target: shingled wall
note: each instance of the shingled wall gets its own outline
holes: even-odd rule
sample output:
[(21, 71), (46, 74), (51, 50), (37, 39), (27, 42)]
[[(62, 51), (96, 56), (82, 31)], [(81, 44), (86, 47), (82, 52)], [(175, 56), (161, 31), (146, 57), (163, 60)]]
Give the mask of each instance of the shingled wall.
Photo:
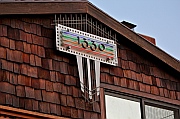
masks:
[[(0, 97), (0, 104), (18, 108), (40, 112), (50, 114), (64, 116), (64, 117), (94, 119), (100, 118), (100, 103), (98, 102), (91, 104), (85, 102), (81, 95), (78, 74), (77, 65), (75, 56), (56, 51), (55, 46), (55, 30), (53, 25), (51, 25), (55, 15), (28, 15), (14, 16), (10, 16), (1, 16), (0, 21)], [(166, 98), (180, 101), (180, 78), (173, 76), (154, 62), (137, 53), (127, 46), (122, 46), (118, 48), (118, 59), (119, 63), (117, 67), (101, 64), (101, 83), (138, 91)]]
[(109, 67), (105, 65), (104, 64), (101, 68), (101, 82), (108, 85), (114, 85), (118, 87), (123, 87), (123, 88), (145, 93), (147, 94), (151, 94), (151, 95), (163, 97), (174, 100), (180, 100), (180, 78), (174, 71), (174, 74), (172, 73), (173, 71), (169, 71), (172, 69), (167, 69), (160, 63), (155, 61), (158, 61), (150, 57), (152, 56), (145, 57), (150, 54), (145, 54), (145, 52), (141, 53), (142, 52), (135, 52), (134, 49), (127, 47), (129, 45), (124, 45), (120, 44), (122, 45), (118, 48), (118, 67)]
[(66, 116), (64, 117), (80, 118), (89, 117), (94, 118), (99, 118), (100, 108), (98, 103), (91, 105), (85, 102), (81, 95), (79, 84), (77, 66), (75, 56), (70, 55), (60, 52), (56, 51), (55, 46), (55, 30), (52, 24), (52, 20), (54, 16), (45, 16), (40, 16), (42, 17), (32, 15), (27, 17), (10, 16), (5, 16), (0, 19), (0, 46), (0, 60), (1, 64), (0, 77), (0, 93), (1, 97), (0, 100), (0, 104), (7, 105), (19, 108), (57, 115)]

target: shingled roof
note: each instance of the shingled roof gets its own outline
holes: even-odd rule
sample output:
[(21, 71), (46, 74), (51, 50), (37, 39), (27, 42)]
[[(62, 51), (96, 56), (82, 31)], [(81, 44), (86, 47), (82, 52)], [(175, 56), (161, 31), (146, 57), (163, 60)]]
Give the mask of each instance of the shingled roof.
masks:
[(108, 26), (117, 32), (125, 37), (130, 41), (137, 45), (157, 58), (177, 71), (180, 72), (180, 61), (174, 58), (153, 44), (146, 40), (141, 36), (135, 32), (131, 30), (121, 23), (111, 17), (99, 9), (89, 2), (85, 0), (27, 0), (23, 1), (19, 0), (1, 0), (0, 7), (0, 15), (27, 14), (47, 14), (66, 13), (87, 13)]

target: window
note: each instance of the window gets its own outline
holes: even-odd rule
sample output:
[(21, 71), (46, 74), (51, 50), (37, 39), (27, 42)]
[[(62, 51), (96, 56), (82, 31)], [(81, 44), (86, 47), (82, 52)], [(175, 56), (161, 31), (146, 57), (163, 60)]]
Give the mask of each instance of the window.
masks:
[(146, 119), (175, 119), (174, 112), (174, 111), (161, 108), (148, 105), (145, 105), (145, 109)]
[(105, 95), (106, 119), (180, 119), (179, 115), (180, 109), (178, 106), (176, 106), (164, 103), (157, 101), (159, 102), (152, 100), (144, 99), (140, 97), (125, 96), (123, 95), (107, 93)]
[(180, 114), (179, 116), (180, 108), (175, 106), (174, 106), (164, 103), (157, 102), (148, 100), (149, 101), (144, 101), (145, 113), (146, 119), (179, 119), (179, 118)]
[(121, 98), (108, 95), (105, 95), (106, 107), (106, 118), (109, 119), (141, 119), (140, 102), (129, 100)]

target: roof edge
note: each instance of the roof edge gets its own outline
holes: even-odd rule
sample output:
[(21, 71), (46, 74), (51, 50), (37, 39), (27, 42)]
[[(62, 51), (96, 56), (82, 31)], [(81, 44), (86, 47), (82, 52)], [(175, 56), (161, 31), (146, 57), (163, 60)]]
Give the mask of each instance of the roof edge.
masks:
[[(5, 15), (22, 14), (49, 14), (66, 13), (86, 13), (87, 9), (86, 7), (88, 2), (87, 1), (81, 2), (75, 1), (71, 1), (73, 2), (43, 2), (43, 5), (42, 2), (0, 2), (0, 15)], [(73, 9), (69, 9), (70, 6), (74, 6)], [(44, 9), (39, 9), (39, 8), (43, 8)]]
[(87, 13), (91, 15), (105, 24), (111, 28), (125, 37), (142, 48), (146, 51), (153, 55), (160, 60), (166, 64), (179, 72), (180, 72), (180, 61), (170, 55), (158, 47), (148, 41), (144, 38), (142, 37), (137, 33), (127, 27), (115, 19), (110, 16), (106, 13), (101, 10), (93, 5), (92, 3), (88, 2), (88, 8)]
[(26, 2), (31, 3), (39, 3), (37, 2), (44, 3), (48, 3), (46, 2), (52, 3), (53, 1), (53, 3), (57, 2), (55, 3), (68, 2), (87, 2), (87, 0), (22, 0), (24, 1), (20, 0), (0, 0), (0, 3), (25, 3), (23, 2), (28, 3)]

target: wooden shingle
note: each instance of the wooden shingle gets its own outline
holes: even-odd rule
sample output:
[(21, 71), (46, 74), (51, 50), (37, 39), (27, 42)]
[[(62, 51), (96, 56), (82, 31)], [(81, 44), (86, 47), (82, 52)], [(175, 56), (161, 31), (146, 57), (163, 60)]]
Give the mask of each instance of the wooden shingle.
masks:
[(13, 106), (18, 108), (19, 106), (19, 102), (20, 104), (19, 99), (20, 98), (13, 95), (12, 96), (12, 101), (13, 103), (12, 104)]
[(84, 99), (76, 98), (75, 97), (75, 102), (76, 108), (81, 109), (85, 109), (85, 103)]
[(36, 100), (41, 101), (42, 101), (42, 94), (41, 90), (36, 89), (38, 90), (34, 89), (34, 96)]
[(46, 91), (51, 91), (52, 93), (53, 89), (53, 82), (46, 80), (45, 83), (45, 87)]
[(69, 107), (61, 106), (62, 114), (62, 115), (66, 117), (70, 117), (71, 115), (71, 108)]
[(71, 117), (74, 118), (78, 118), (78, 110), (74, 108), (71, 108)]
[(6, 103), (6, 93), (4, 93), (0, 92), (1, 98), (0, 99), (0, 103), (1, 105)]
[(8, 94), (6, 94), (6, 103), (4, 104), (8, 105), (12, 105), (13, 104), (12, 100), (13, 102), (12, 97), (12, 95)]
[(5, 93), (14, 94), (15, 94), (15, 86), (7, 82), (0, 82), (0, 91)]
[(45, 102), (39, 102), (39, 111), (45, 113), (50, 113), (50, 107), (49, 103)]
[(151, 93), (155, 95), (159, 95), (159, 89), (155, 86), (151, 86)]
[(38, 111), (39, 109), (39, 102), (35, 100), (32, 100), (32, 107), (33, 109), (32, 110)]
[(25, 97), (25, 87), (23, 86), (18, 85), (17, 87), (16, 85), (16, 95), (19, 97)]
[(15, 44), (15, 49), (23, 52), (24, 51), (23, 42), (21, 41), (16, 41)]
[(32, 99), (26, 99), (28, 98), (24, 99), (24, 106), (26, 107), (22, 107), (28, 110), (32, 110), (33, 108)]
[(30, 87), (25, 86), (25, 93), (27, 98), (35, 98), (34, 93), (34, 89)]
[(8, 38), (4, 37), (1, 37), (0, 45), (4, 47), (10, 48), (9, 47), (10, 42)]
[(75, 107), (75, 102), (73, 97), (71, 96), (67, 96), (67, 106), (71, 107)]

